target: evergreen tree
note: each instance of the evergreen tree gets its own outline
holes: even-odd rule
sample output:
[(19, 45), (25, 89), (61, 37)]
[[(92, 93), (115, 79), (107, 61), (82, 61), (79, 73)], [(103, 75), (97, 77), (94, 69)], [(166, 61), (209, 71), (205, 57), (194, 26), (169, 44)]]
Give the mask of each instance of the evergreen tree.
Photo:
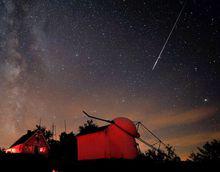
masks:
[(192, 153), (189, 158), (191, 158), (189, 159), (195, 162), (208, 161), (220, 161), (220, 140), (214, 140), (210, 142), (207, 142), (201, 147), (196, 148), (199, 150), (195, 153)]

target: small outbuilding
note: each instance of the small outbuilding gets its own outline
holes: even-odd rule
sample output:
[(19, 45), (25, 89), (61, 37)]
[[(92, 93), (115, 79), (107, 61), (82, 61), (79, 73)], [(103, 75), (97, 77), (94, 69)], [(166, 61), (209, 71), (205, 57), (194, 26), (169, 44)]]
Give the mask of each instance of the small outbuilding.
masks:
[(34, 131), (29, 131), (14, 143), (11, 147), (6, 150), (6, 153), (15, 153), (32, 154), (40, 154), (47, 155), (49, 151), (49, 146), (46, 140), (42, 131), (38, 129)]

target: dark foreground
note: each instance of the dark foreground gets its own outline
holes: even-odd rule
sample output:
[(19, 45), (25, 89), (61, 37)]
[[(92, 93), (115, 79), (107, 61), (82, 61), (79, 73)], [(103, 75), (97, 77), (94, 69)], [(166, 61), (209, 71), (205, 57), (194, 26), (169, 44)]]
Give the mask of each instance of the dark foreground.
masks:
[(129, 171), (148, 171), (152, 172), (157, 171), (163, 172), (162, 171), (174, 172), (172, 171), (179, 172), (185, 172), (191, 171), (189, 172), (202, 171), (217, 171), (220, 169), (217, 162), (205, 162), (201, 163), (183, 162), (176, 163), (166, 162), (155, 162), (143, 160), (98, 160), (94, 161), (72, 162), (67, 162), (63, 160), (59, 162), (51, 161), (44, 157), (27, 155), (7, 155), (9, 156), (0, 157), (0, 172), (6, 172), (10, 171), (17, 172), (36, 172), (34, 171), (41, 172), (51, 172), (54, 170), (61, 172), (72, 171), (70, 172), (86, 171), (90, 171), (88, 172), (94, 171), (98, 172), (111, 171), (113, 172), (120, 171), (124, 172)]

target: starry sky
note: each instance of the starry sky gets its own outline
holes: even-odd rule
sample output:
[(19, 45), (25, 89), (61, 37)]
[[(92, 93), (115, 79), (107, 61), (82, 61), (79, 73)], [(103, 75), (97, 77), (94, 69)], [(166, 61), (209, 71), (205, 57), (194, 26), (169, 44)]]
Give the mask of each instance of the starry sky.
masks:
[(177, 152), (184, 159), (198, 146), (211, 139), (220, 137), (220, 51), (219, 47), (220, 43), (220, 3), (216, 0), (188, 0), (181, 17), (155, 69), (152, 71), (153, 65), (169, 33), (184, 2), (180, 0), (90, 0), (0, 0), (0, 127), (0, 145), (7, 148), (28, 129), (33, 129), (39, 121), (50, 129), (52, 124), (56, 125), (57, 135), (64, 130), (64, 119), (67, 124), (67, 130), (77, 132), (78, 126), (84, 123), (87, 119), (80, 111), (84, 110), (105, 118), (112, 119), (120, 116), (124, 116), (143, 123), (167, 143), (175, 146)]

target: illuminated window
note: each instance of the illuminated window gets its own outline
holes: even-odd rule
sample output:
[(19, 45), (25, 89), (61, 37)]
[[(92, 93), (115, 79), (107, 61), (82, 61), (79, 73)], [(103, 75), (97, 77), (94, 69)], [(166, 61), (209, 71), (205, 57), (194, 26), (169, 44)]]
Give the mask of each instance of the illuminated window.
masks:
[(39, 150), (40, 153), (45, 153), (47, 151), (46, 148), (47, 147), (40, 147)]

